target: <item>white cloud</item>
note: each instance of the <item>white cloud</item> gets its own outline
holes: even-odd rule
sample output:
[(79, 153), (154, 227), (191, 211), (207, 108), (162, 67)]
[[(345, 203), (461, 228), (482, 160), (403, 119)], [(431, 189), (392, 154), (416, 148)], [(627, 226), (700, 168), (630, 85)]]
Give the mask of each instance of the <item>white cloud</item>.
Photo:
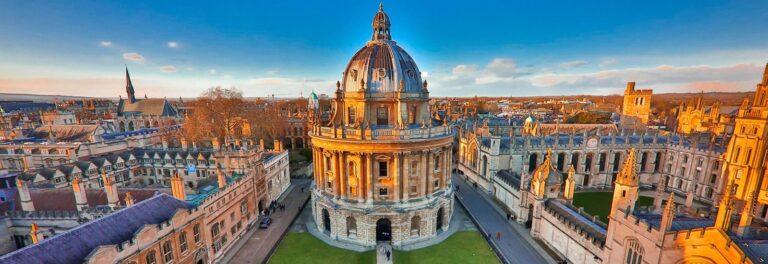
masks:
[(100, 46), (104, 47), (108, 47), (112, 46), (112, 42), (108, 41), (101, 41), (100, 44)]
[(217, 70), (215, 69), (209, 69), (208, 73), (211, 75), (215, 75), (217, 74)]
[(124, 59), (135, 62), (139, 63), (143, 63), (145, 60), (145, 59), (141, 54), (133, 52), (129, 52), (131, 53), (123, 53), (122, 56)]
[(266, 71), (266, 75), (275, 76), (273, 75), (277, 75), (281, 72), (279, 70), (275, 69), (271, 70)]
[(167, 42), (167, 47), (170, 48), (174, 49), (179, 47), (179, 43), (174, 41), (169, 41), (171, 42)]
[(616, 64), (618, 63), (618, 60), (614, 58), (610, 58), (602, 60), (599, 64), (600, 67), (604, 67)]
[(170, 73), (174, 73), (178, 71), (176, 67), (171, 65), (166, 65), (168, 66), (164, 66), (160, 67), (160, 70), (163, 72)]
[(587, 65), (589, 62), (582, 60), (577, 60), (573, 61), (569, 61), (565, 62), (559, 64), (559, 67), (564, 68), (575, 68)]

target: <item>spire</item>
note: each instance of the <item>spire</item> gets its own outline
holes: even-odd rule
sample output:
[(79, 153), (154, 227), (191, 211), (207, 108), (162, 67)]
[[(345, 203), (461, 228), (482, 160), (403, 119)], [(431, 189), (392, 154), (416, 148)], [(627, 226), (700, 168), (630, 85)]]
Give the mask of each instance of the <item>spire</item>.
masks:
[(383, 4), (380, 4), (379, 11), (375, 14), (374, 19), (372, 24), (373, 32), (372, 41), (380, 40), (391, 40), (390, 31), (390, 21), (388, 15), (384, 12), (383, 8)]
[(126, 91), (128, 99), (130, 103), (135, 103), (136, 101), (134, 88), (132, 84), (127, 66), (126, 64), (125, 74), (126, 72)]
[(623, 167), (617, 176), (616, 180), (616, 184), (620, 184), (628, 186), (638, 186), (638, 178), (636, 170), (637, 165), (635, 154), (635, 150), (633, 147), (630, 151), (628, 156)]
[(675, 194), (671, 192), (662, 214), (662, 217), (660, 225), (661, 233), (663, 237), (665, 232), (670, 231), (672, 224), (674, 218), (676, 213), (676, 208), (674, 200)]
[(574, 165), (571, 165), (568, 171), (568, 175), (565, 182), (564, 198), (569, 201), (572, 201), (575, 189), (575, 170), (573, 166)]
[(768, 63), (766, 63), (766, 68), (765, 66), (764, 72), (762, 84), (768, 86)]

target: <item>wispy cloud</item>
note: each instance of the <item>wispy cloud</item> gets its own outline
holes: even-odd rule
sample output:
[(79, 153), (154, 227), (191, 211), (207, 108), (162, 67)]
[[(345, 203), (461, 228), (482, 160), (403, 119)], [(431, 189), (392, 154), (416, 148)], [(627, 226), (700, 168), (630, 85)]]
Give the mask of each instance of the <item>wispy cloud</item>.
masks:
[(159, 69), (163, 72), (169, 73), (173, 73), (177, 72), (177, 68), (171, 65), (166, 65), (168, 66), (163, 66)]
[(178, 42), (172, 41), (168, 42), (167, 43), (167, 47), (170, 48), (174, 49), (179, 47), (180, 46)]
[(211, 75), (215, 75), (217, 74), (217, 70), (215, 69), (209, 69), (208, 73)]
[(135, 62), (139, 63), (143, 63), (145, 60), (145, 59), (141, 54), (133, 52), (128, 52), (130, 53), (123, 53), (122, 55), (124, 59)]
[(110, 41), (100, 41), (100, 46), (105, 47), (111, 47), (113, 43)]
[(582, 60), (574, 60), (576, 61), (572, 61), (564, 62), (559, 64), (559, 67), (564, 68), (575, 68), (584, 66), (588, 64), (589, 64), (589, 62)]

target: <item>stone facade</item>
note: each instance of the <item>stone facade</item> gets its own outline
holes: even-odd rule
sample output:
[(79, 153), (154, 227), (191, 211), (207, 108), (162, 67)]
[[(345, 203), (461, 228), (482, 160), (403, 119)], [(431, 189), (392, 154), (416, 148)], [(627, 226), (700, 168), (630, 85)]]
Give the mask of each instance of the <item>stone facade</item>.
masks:
[(644, 124), (648, 124), (650, 117), (651, 101), (653, 93), (653, 90), (635, 90), (635, 82), (629, 82), (624, 93), (623, 99), (622, 114), (623, 116), (636, 118)]
[[(323, 230), (330, 238), (364, 246), (374, 246), (377, 241), (390, 241), (397, 247), (429, 238), (448, 227), (453, 210), (451, 181), (452, 159), (452, 133), (445, 120), (441, 122), (433, 119), (429, 109), (429, 99), (426, 81), (422, 82), (420, 73), (411, 57), (392, 40), (389, 34), (389, 19), (382, 9), (374, 17), (374, 38), (352, 58), (345, 72), (343, 82), (338, 82), (332, 117), (329, 123), (312, 120), (311, 143), (313, 154), (315, 180), (312, 193), (312, 207), (318, 230)], [(309, 116), (319, 117), (320, 113)]]

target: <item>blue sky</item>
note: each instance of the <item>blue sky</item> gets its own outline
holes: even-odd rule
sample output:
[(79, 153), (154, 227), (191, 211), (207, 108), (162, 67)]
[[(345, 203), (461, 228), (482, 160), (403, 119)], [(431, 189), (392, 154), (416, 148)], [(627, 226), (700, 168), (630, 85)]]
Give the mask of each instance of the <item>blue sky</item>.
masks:
[[(384, 8), (391, 18), (393, 38), (413, 56), (430, 85), (432, 96), (607, 94), (622, 92), (625, 81), (636, 81), (641, 88), (652, 88), (659, 92), (738, 91), (754, 89), (768, 57), (768, 1), (452, 1), (384, 1)], [(314, 91), (330, 93), (349, 59), (370, 37), (371, 20), (378, 7), (378, 1), (257, 1), (214, 3), (207, 1), (0, 1), (0, 92), (105, 96), (116, 96), (124, 92), (123, 67), (128, 64), (137, 92), (152, 97), (193, 97), (212, 86), (238, 87), (247, 96), (296, 96)]]

